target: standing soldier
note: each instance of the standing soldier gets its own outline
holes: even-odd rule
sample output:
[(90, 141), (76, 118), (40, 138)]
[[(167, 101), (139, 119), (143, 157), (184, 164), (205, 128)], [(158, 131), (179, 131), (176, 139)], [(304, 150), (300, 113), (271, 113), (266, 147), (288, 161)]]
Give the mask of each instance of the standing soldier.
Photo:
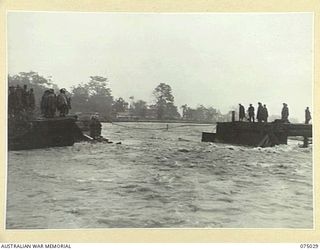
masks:
[(309, 122), (311, 119), (311, 114), (308, 106), (305, 111), (305, 124), (309, 124)]
[(256, 117), (258, 121), (258, 122), (262, 122), (263, 118), (263, 107), (261, 103), (259, 102), (258, 102), (257, 117)]
[(56, 110), (57, 106), (56, 96), (54, 92), (54, 89), (50, 89), (47, 96), (47, 104), (48, 102), (46, 113), (46, 117), (51, 118), (53, 118), (55, 115)]
[(29, 107), (29, 94), (27, 89), (27, 85), (25, 85), (23, 86), (22, 95), (22, 101), (23, 109), (27, 110)]
[(267, 124), (268, 120), (268, 110), (266, 106), (266, 104), (264, 104), (263, 107), (263, 118), (264, 122), (266, 122)]
[(71, 97), (70, 96), (66, 96), (67, 100), (67, 106), (68, 108), (67, 113), (68, 115), (70, 108), (71, 110)]
[(28, 97), (29, 101), (29, 105), (30, 111), (33, 111), (35, 108), (35, 98), (33, 90), (33, 89), (32, 87), (29, 91), (29, 99)]
[(23, 107), (22, 99), (23, 97), (22, 98), (23, 94), (23, 91), (21, 87), (19, 86), (21, 85), (17, 85), (15, 92), (16, 106), (16, 113), (20, 113), (18, 112), (22, 111)]
[(102, 126), (99, 120), (99, 115), (98, 113), (94, 113), (96, 114), (92, 116), (89, 123), (90, 131), (90, 135), (93, 139), (97, 139), (101, 137), (101, 128)]
[(11, 115), (11, 117), (15, 115), (16, 106), (16, 102), (15, 89), (13, 86), (9, 86), (8, 104), (8, 113), (10, 117)]
[(48, 100), (49, 90), (45, 90), (43, 96), (42, 96), (40, 105), (41, 113), (42, 114), (45, 116), (47, 115), (48, 104)]
[(243, 121), (243, 120), (245, 117), (245, 109), (243, 105), (239, 104), (239, 121)]
[(283, 106), (281, 114), (281, 120), (286, 123), (289, 123), (288, 116), (289, 118), (289, 112), (288, 105), (285, 103), (283, 103)]
[(255, 119), (254, 108), (251, 103), (248, 109), (249, 121), (250, 122), (255, 122)]
[(60, 89), (60, 92), (57, 98), (57, 108), (60, 112), (60, 117), (65, 117), (65, 116), (68, 112), (68, 104), (67, 97), (65, 93), (65, 89)]

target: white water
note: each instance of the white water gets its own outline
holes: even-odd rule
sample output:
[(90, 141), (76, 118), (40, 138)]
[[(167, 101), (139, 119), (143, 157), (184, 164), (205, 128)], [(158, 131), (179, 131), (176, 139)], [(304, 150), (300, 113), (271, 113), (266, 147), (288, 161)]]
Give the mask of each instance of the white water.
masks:
[[(223, 144), (207, 143), (200, 142), (202, 131), (211, 132), (211, 127), (188, 127), (172, 128), (178, 124), (169, 124), (169, 131), (155, 130), (129, 129), (109, 124), (103, 124), (103, 135), (115, 142), (121, 141), (122, 145), (106, 144), (77, 143), (70, 147), (52, 148), (21, 151), (9, 151), (8, 156), (7, 217), (6, 225), (7, 229), (110, 228), (186, 228), (313, 228), (312, 148), (299, 148), (298, 141), (291, 141), (289, 145), (283, 145), (272, 148), (253, 148)], [(120, 123), (123, 125), (144, 128), (164, 128), (167, 124), (151, 123)]]

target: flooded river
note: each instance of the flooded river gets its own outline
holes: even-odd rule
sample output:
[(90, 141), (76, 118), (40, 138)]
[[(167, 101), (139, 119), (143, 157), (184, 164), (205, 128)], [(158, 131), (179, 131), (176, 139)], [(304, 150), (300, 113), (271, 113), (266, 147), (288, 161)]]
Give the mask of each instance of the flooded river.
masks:
[(211, 132), (214, 126), (179, 126), (183, 124), (169, 124), (169, 130), (165, 131), (166, 124), (154, 123), (120, 123), (116, 126), (106, 122), (103, 126), (103, 135), (116, 143), (110, 144), (99, 143), (93, 144), (84, 142), (68, 147), (15, 151), (8, 152), (7, 195), (6, 224), (7, 229), (65, 229), (88, 228), (313, 228), (313, 203), (312, 148), (300, 148), (297, 141), (289, 141), (289, 145), (283, 145), (271, 148), (254, 148), (214, 143), (201, 143), (201, 131)]

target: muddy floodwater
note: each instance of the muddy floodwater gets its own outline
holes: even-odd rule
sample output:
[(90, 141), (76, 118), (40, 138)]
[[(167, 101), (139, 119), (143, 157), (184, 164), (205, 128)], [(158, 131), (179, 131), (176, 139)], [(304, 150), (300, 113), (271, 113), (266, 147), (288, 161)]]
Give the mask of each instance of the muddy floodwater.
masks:
[(169, 130), (165, 131), (166, 124), (156, 123), (118, 123), (122, 126), (105, 123), (103, 127), (103, 135), (115, 143), (111, 144), (98, 143), (94, 144), (85, 142), (77, 143), (73, 146), (8, 152), (6, 223), (6, 229), (66, 229), (89, 228), (313, 228), (313, 188), (312, 147), (300, 148), (301, 141), (290, 140), (288, 145), (283, 145), (270, 148), (254, 148), (214, 143), (201, 143), (201, 131), (211, 132), (214, 126), (180, 126), (181, 124), (169, 124)]

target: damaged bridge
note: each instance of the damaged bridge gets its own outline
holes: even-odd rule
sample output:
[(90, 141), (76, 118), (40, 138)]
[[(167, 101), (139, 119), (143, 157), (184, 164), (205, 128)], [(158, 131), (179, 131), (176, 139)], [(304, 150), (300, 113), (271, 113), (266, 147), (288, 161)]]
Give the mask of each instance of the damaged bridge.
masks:
[(202, 132), (202, 141), (207, 142), (217, 142), (235, 144), (252, 146), (259, 147), (268, 147), (281, 144), (287, 144), (288, 138), (290, 136), (302, 136), (305, 148), (309, 143), (309, 138), (312, 138), (312, 124), (300, 124), (282, 123), (279, 119), (274, 122), (268, 123), (239, 122), (241, 121), (225, 122), (221, 122), (217, 123), (216, 129), (216, 133), (212, 133)]

